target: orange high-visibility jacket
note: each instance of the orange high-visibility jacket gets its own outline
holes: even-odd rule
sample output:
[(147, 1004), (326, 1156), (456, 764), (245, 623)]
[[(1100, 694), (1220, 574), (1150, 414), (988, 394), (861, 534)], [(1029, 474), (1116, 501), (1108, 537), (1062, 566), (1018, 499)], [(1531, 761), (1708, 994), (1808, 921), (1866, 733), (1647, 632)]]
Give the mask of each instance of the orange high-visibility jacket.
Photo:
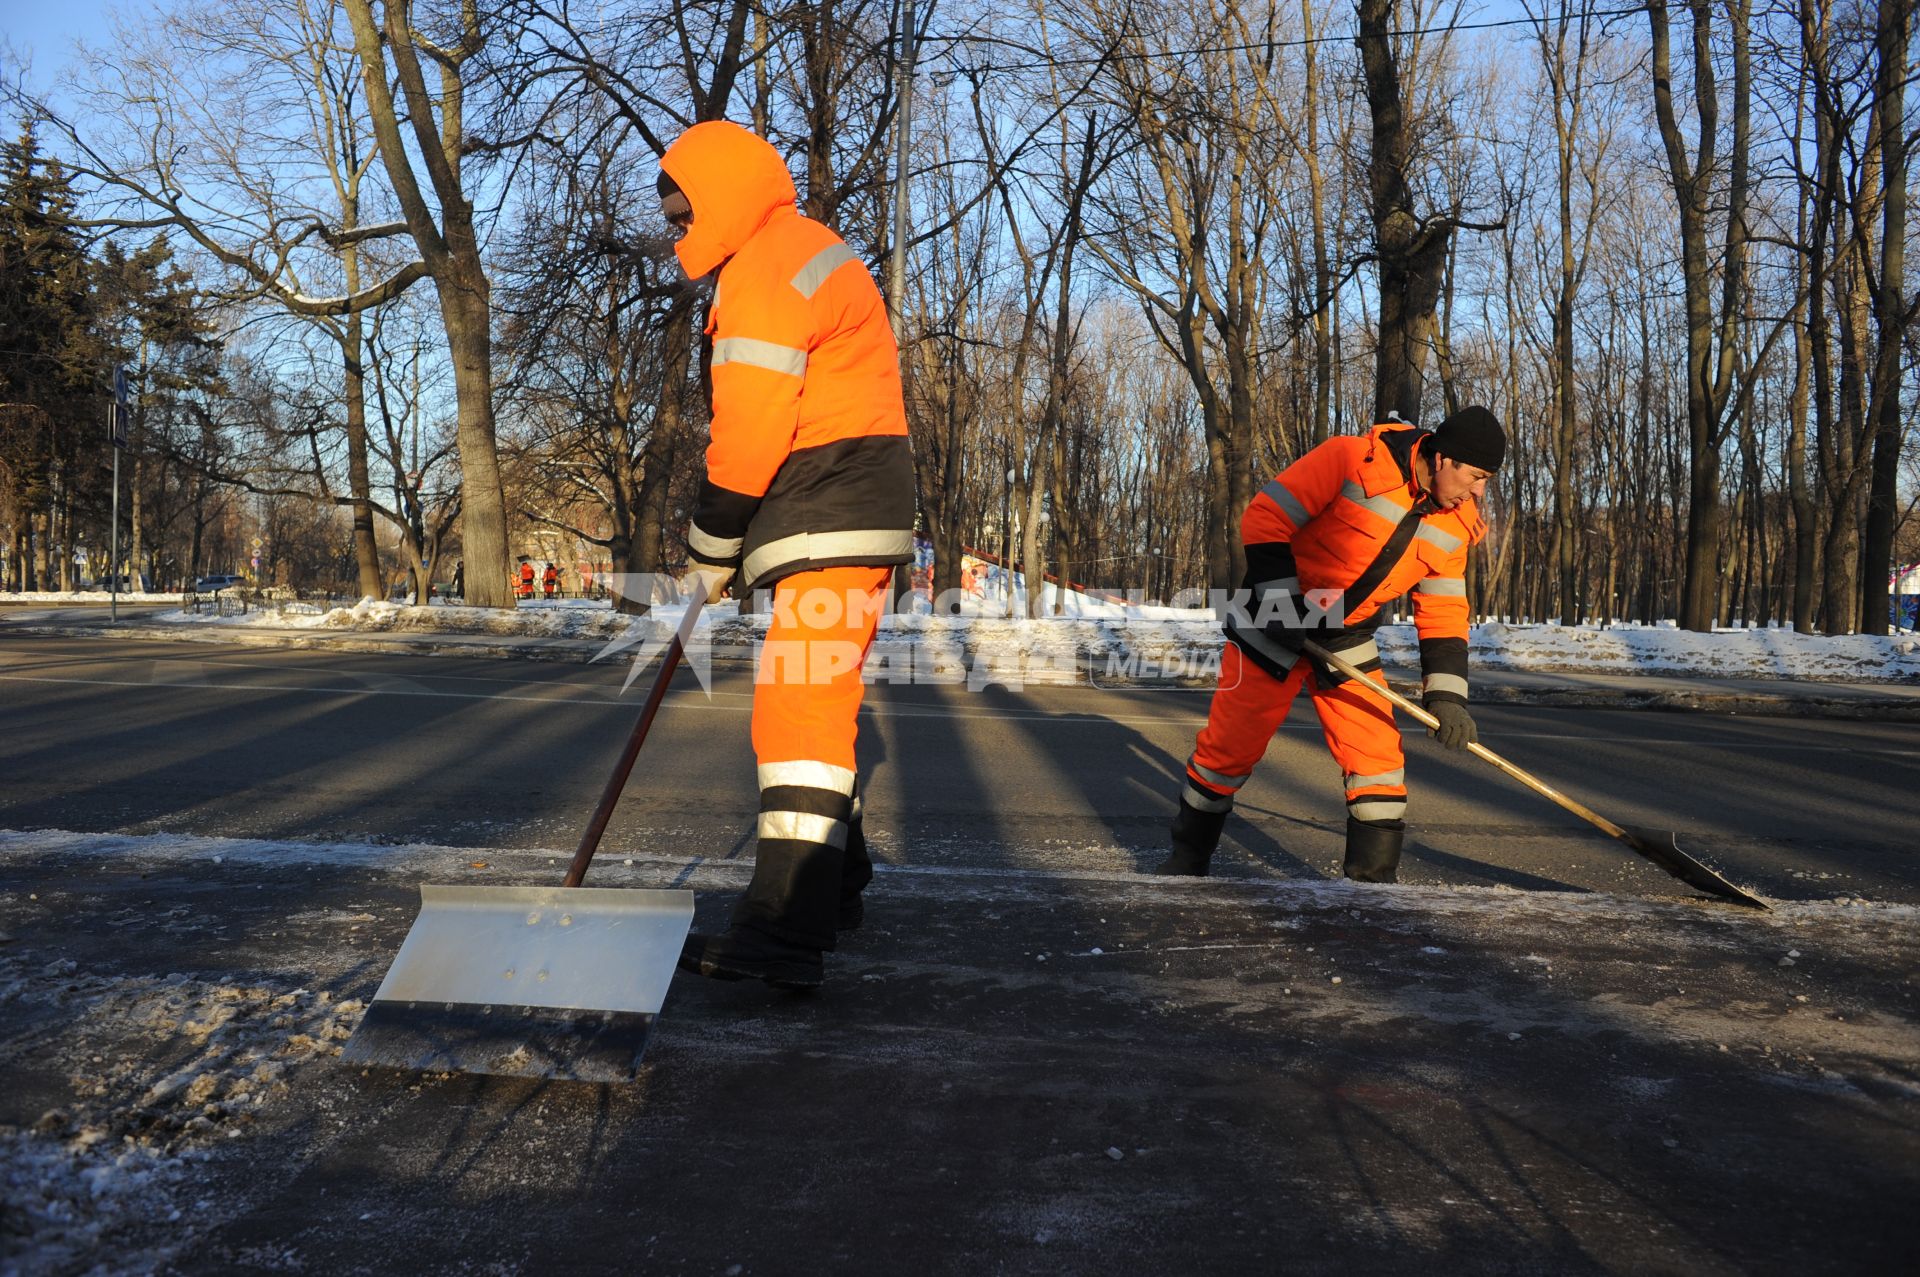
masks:
[(738, 124), (710, 121), (692, 127), (669, 147), (660, 164), (690, 202), (694, 219), (675, 249), (689, 278), (719, 271), (710, 317), (712, 412), (706, 476), (687, 540), (693, 559), (738, 569), (745, 589), (813, 568), (911, 562), (915, 484), (895, 341), (880, 292), (861, 260), (831, 229), (797, 212), (795, 186), (777, 150)]
[[(1423, 510), (1402, 550), (1382, 559), (1397, 528), (1426, 499), (1415, 483), (1414, 451), (1428, 445), (1428, 432), (1394, 423), (1377, 426), (1365, 435), (1333, 438), (1311, 450), (1264, 487), (1243, 514), (1242, 531), (1254, 608), (1276, 592), (1301, 600), (1320, 590), (1345, 592), (1343, 625), (1313, 636), (1363, 669), (1378, 669), (1379, 657), (1371, 637), (1386, 602), (1412, 589), (1415, 624), (1419, 636), (1426, 698), (1467, 700), (1469, 613), (1465, 577), (1468, 549), (1486, 534), (1476, 501), (1470, 498), (1452, 511)], [(1239, 625), (1230, 619), (1227, 636), (1270, 672), (1283, 673), (1296, 657), (1274, 638), (1288, 627)], [(1297, 613), (1311, 621), (1311, 605), (1302, 602)]]

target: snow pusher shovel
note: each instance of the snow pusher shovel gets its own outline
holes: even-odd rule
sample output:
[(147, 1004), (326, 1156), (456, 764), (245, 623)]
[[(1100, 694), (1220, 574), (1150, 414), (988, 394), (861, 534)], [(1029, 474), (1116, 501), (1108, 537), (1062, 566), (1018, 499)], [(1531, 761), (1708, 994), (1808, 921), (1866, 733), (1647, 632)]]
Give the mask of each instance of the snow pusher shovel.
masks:
[[(1762, 899), (1734, 885), (1679, 848), (1673, 832), (1621, 827), (1567, 796), (1475, 741), (1467, 746), (1469, 752), (1621, 842), (1674, 877), (1712, 895), (1739, 905), (1766, 910), (1771, 907)], [(1348, 661), (1309, 639), (1302, 644), (1306, 653), (1350, 678), (1364, 683), (1431, 730), (1438, 727), (1438, 719), (1381, 682), (1374, 682)]]
[(693, 918), (692, 891), (588, 888), (580, 886), (701, 611), (704, 595), (695, 595), (669, 647), (638, 719), (581, 840), (561, 887), (421, 886), (421, 911), (361, 1022), (341, 1054), (347, 1062), (406, 1069), (607, 1082), (632, 1081)]

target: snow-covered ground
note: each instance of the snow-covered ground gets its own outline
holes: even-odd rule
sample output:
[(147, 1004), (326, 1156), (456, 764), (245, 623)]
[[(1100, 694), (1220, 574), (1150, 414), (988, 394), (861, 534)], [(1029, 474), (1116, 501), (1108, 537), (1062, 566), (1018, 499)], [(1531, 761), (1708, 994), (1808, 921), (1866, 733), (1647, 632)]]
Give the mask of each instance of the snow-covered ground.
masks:
[[(1125, 681), (1158, 677), (1205, 677), (1218, 657), (1219, 627), (1206, 610), (1124, 606), (1074, 593), (1068, 614), (1030, 620), (976, 608), (956, 617), (905, 611), (882, 619), (879, 660), (896, 659), (902, 646), (914, 649), (912, 661), (975, 681)], [(1471, 649), (1477, 668), (1603, 674), (1653, 673), (1814, 681), (1920, 682), (1920, 635), (1826, 637), (1777, 628), (1688, 632), (1673, 626), (1514, 624), (1488, 623), (1473, 627)], [(605, 601), (536, 601), (511, 610), (437, 606), (423, 608), (369, 600), (328, 610), (305, 604), (220, 617), (211, 613), (171, 612), (155, 618), (161, 625), (379, 634), (494, 636), (507, 640), (665, 638), (685, 613), (679, 605), (658, 605), (649, 621), (616, 614)], [(749, 645), (767, 626), (765, 615), (742, 617), (732, 602), (708, 607), (701, 631), (714, 648)], [(1388, 664), (1411, 669), (1418, 665), (1418, 638), (1410, 622), (1381, 626), (1378, 640)]]
[[(79, 604), (108, 604), (116, 597), (106, 589), (57, 592), (0, 592), (0, 602), (8, 603)], [(155, 604), (178, 603), (182, 596), (180, 591), (144, 592), (120, 591), (117, 597), (120, 603)]]

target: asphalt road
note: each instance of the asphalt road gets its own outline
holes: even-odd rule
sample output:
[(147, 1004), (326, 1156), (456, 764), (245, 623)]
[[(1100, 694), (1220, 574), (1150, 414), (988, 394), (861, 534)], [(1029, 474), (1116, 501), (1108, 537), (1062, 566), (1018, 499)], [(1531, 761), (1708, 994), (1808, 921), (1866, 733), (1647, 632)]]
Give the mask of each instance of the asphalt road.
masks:
[[(143, 832), (502, 848), (571, 848), (638, 707), (644, 682), (623, 693), (624, 667), (6, 635), (0, 650), (0, 828)], [(1484, 742), (1618, 822), (1678, 831), (1682, 846), (1772, 898), (1920, 902), (1920, 861), (1913, 852), (1920, 756), (1912, 724), (1486, 706), (1476, 710)], [(1207, 696), (1195, 691), (874, 686), (863, 714), (860, 747), (870, 834), (880, 857), (894, 864), (992, 869), (1127, 871), (1155, 862)], [(1599, 833), (1467, 756), (1446, 754), (1415, 728), (1408, 733), (1411, 833), (1405, 882), (1683, 896), (1687, 890)], [(756, 804), (748, 732), (751, 687), (745, 672), (716, 670), (711, 695), (681, 673), (605, 840), (604, 852), (724, 860), (748, 854)], [(1226, 876), (1314, 879), (1336, 875), (1343, 827), (1337, 772), (1303, 703), (1284, 726), (1242, 797), (1217, 869)]]
[[(0, 634), (0, 831), (0, 935), (0, 1270), (34, 1277), (89, 1273), (813, 1273), (1896, 1272), (1913, 1267), (1920, 1191), (1920, 927), (1911, 837), (1920, 766), (1912, 725), (1507, 707), (1479, 711), (1485, 740), (1618, 820), (1679, 829), (1684, 844), (1781, 903), (1769, 914), (1709, 904), (1489, 769), (1409, 736), (1414, 832), (1402, 887), (1340, 882), (1338, 777), (1303, 706), (1247, 789), (1216, 880), (1151, 879), (1203, 693), (876, 687), (861, 729), (870, 826), (882, 860), (865, 927), (844, 937), (818, 997), (683, 978), (674, 981), (639, 1082), (617, 1087), (353, 1069), (334, 1058), (415, 917), (421, 881), (521, 884), (555, 879), (641, 699), (610, 667)], [(591, 881), (612, 887), (691, 887), (710, 925), (749, 875), (753, 794), (746, 677), (722, 671), (710, 696), (685, 678), (662, 714)]]

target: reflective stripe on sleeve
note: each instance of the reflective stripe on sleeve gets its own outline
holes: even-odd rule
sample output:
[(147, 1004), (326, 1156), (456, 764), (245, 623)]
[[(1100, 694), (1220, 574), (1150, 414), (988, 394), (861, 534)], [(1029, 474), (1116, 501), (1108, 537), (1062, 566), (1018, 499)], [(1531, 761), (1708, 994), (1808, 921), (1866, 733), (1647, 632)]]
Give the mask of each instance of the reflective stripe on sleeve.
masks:
[(1466, 597), (1466, 584), (1464, 578), (1445, 578), (1435, 577), (1423, 580), (1415, 585), (1414, 590), (1417, 593), (1439, 596)]
[(758, 788), (764, 789), (780, 786), (802, 786), (833, 791), (845, 795), (852, 795), (855, 785), (855, 771), (821, 761), (798, 760), (760, 764), (757, 769)]
[(1445, 552), (1450, 554), (1459, 550), (1465, 543), (1461, 538), (1423, 521), (1415, 533), (1416, 537), (1435, 545)]
[(869, 530), (796, 534), (767, 543), (748, 555), (743, 565), (743, 575), (750, 583), (766, 572), (792, 562), (807, 561), (819, 562), (857, 558), (886, 558), (912, 555), (913, 535), (910, 529), (900, 530)]
[(744, 537), (722, 538), (711, 535), (695, 524), (690, 525), (687, 538), (689, 549), (695, 554), (710, 560), (729, 560), (739, 555), (744, 541)]
[(770, 811), (760, 813), (757, 830), (759, 838), (764, 839), (799, 841), (827, 845), (844, 849), (847, 841), (847, 825), (842, 821), (816, 814), (788, 811)]
[(1190, 757), (1187, 768), (1204, 781), (1218, 789), (1229, 791), (1236, 791), (1248, 781), (1250, 775), (1232, 776), (1204, 767)]
[(1203, 812), (1218, 813), (1230, 811), (1234, 801), (1232, 797), (1216, 797), (1208, 794), (1189, 783), (1184, 788), (1182, 800), (1186, 805)]
[(820, 251), (804, 265), (791, 281), (792, 286), (804, 297), (810, 300), (836, 268), (849, 262), (859, 260), (856, 254), (844, 243), (838, 243)]
[(749, 337), (730, 337), (717, 340), (714, 345), (713, 365), (716, 367), (732, 363), (744, 364), (798, 377), (804, 374), (808, 360), (807, 351)]
[(1336, 654), (1355, 666), (1364, 666), (1369, 662), (1379, 661), (1381, 655), (1376, 641), (1370, 639), (1364, 643), (1347, 649), (1337, 650)]
[(1276, 477), (1263, 486), (1262, 492), (1277, 503), (1298, 528), (1310, 521), (1310, 516), (1303, 503)]
[(1342, 496), (1374, 514), (1396, 524), (1407, 514), (1408, 508), (1395, 503), (1390, 497), (1384, 495), (1369, 497), (1361, 485), (1351, 480), (1343, 482)]
[(1443, 673), (1426, 674), (1423, 680), (1423, 691), (1429, 693), (1435, 692), (1450, 693), (1465, 698), (1469, 696), (1469, 685), (1467, 679), (1458, 675)]

